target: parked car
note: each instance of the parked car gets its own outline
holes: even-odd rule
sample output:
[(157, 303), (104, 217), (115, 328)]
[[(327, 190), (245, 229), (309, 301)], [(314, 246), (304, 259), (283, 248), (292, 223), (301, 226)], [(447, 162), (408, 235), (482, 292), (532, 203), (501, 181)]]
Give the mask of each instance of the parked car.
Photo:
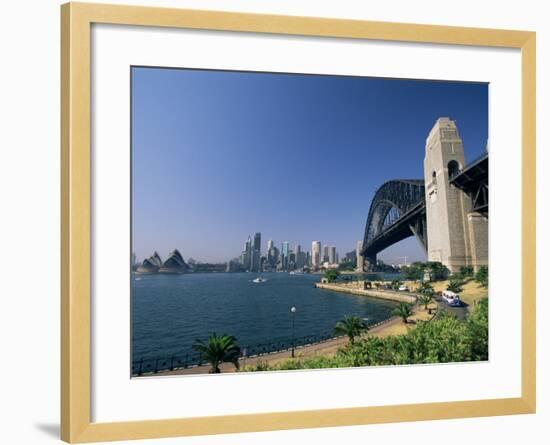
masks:
[(398, 291), (406, 292), (410, 290), (409, 289), (407, 286), (403, 285), (401, 285), (398, 289)]
[(451, 291), (446, 290), (442, 292), (442, 297), (445, 302), (450, 306), (457, 307), (462, 305), (459, 295)]

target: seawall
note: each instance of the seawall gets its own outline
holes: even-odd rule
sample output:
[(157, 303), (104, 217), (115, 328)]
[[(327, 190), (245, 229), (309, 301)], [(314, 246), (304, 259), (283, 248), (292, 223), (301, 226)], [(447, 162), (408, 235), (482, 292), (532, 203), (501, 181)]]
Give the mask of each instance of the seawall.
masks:
[(416, 296), (415, 294), (400, 292), (386, 290), (370, 289), (366, 290), (355, 287), (352, 287), (340, 284), (328, 283), (315, 283), (315, 287), (326, 290), (370, 297), (412, 304), (416, 302)]

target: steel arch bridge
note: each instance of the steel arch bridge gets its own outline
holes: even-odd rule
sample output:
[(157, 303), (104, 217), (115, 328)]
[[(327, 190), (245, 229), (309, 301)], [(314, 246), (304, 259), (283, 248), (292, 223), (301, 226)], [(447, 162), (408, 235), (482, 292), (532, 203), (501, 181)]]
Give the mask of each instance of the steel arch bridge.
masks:
[(424, 180), (390, 180), (382, 185), (376, 192), (370, 207), (364, 234), (362, 254), (371, 265), (375, 265), (377, 253), (398, 242), (413, 235), (417, 237), (426, 250), (427, 246), (426, 229), (425, 191)]

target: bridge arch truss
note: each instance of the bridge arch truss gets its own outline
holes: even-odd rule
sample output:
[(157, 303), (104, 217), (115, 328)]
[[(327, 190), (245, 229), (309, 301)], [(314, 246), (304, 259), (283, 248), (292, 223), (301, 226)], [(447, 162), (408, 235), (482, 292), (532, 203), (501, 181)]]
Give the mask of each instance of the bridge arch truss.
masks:
[(371, 203), (365, 228), (362, 254), (371, 263), (376, 262), (376, 254), (391, 245), (414, 234), (426, 248), (425, 188), (423, 180), (390, 180), (385, 183), (377, 190)]

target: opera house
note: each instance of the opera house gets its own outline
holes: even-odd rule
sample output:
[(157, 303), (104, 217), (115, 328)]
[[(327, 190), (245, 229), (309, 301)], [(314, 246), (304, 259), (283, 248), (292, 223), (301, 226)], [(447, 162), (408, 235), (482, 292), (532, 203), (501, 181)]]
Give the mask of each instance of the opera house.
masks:
[(152, 274), (156, 273), (173, 274), (181, 274), (189, 271), (190, 267), (184, 260), (180, 252), (176, 248), (169, 256), (167, 260), (163, 262), (156, 250), (153, 255), (142, 262), (136, 269), (136, 273), (143, 274)]
[(182, 256), (179, 251), (175, 249), (168, 258), (159, 269), (159, 273), (176, 274), (184, 273), (189, 270), (189, 266), (185, 262)]

